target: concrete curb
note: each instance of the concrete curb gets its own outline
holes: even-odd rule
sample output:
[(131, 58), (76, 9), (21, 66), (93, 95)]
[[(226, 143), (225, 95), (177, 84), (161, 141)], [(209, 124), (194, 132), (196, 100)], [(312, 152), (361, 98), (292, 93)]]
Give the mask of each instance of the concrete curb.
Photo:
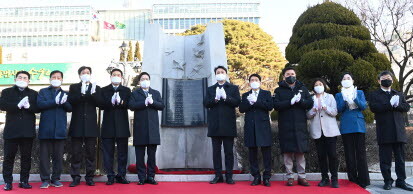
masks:
[[(164, 182), (206, 182), (211, 180), (215, 175), (170, 175), (160, 174), (155, 177), (157, 181)], [(234, 174), (233, 179), (236, 181), (252, 181), (253, 177), (249, 174)], [(318, 181), (322, 178), (320, 173), (307, 173), (307, 180), (312, 181)], [(274, 181), (283, 181), (287, 180), (286, 175), (281, 173), (273, 174), (271, 180)], [(370, 173), (370, 180), (375, 181), (383, 180), (381, 173)], [(29, 180), (31, 182), (40, 182), (41, 180), (39, 174), (31, 174)], [(73, 180), (69, 174), (64, 174), (60, 176), (62, 182), (70, 182)], [(138, 178), (136, 174), (127, 174), (127, 179), (132, 182), (137, 182)], [(93, 181), (100, 182), (104, 182), (107, 180), (106, 176), (96, 176)], [(13, 174), (13, 182), (19, 182), (20, 176), (19, 174)], [(347, 179), (347, 173), (339, 173), (339, 179)], [(0, 174), (0, 182), (4, 182), (2, 174)], [(395, 174), (392, 176), (396, 177)], [(84, 181), (84, 178), (81, 179)], [(81, 176), (84, 177), (84, 175)]]

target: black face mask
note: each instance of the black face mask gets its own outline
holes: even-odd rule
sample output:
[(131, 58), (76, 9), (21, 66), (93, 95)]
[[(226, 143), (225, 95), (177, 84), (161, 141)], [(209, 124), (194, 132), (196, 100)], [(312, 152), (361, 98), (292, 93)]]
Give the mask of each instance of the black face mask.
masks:
[(392, 84), (392, 80), (386, 80), (388, 79), (384, 80), (381, 80), (381, 86), (386, 87), (390, 87)]
[(296, 81), (296, 77), (294, 76), (288, 76), (290, 77), (286, 77), (285, 80), (288, 84), (294, 84)]

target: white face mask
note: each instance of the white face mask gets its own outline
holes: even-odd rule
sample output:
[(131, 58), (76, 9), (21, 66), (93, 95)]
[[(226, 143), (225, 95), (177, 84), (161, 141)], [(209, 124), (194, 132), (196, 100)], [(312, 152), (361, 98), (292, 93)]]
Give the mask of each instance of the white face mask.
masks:
[(111, 77), (111, 82), (114, 84), (120, 84), (122, 80), (122, 78), (121, 77), (113, 76), (115, 77)]
[(258, 82), (254, 82), (256, 81), (252, 82), (251, 81), (250, 85), (252, 89), (258, 89), (260, 87), (260, 83)]
[(60, 87), (62, 83), (62, 81), (60, 80), (54, 79), (50, 81), (51, 85), (54, 87)]
[(28, 85), (28, 83), (24, 81), (17, 81), (15, 82), (16, 86), (18, 86), (20, 88), (26, 88)]
[(352, 86), (353, 84), (353, 80), (343, 80), (342, 79), (341, 84), (344, 88), (348, 88)]
[(150, 81), (149, 80), (145, 80), (140, 82), (141, 87), (146, 89), (150, 87)]
[(91, 78), (91, 75), (89, 74), (84, 74), (80, 76), (80, 79), (84, 82), (89, 82)]
[(217, 74), (216, 77), (217, 81), (222, 81), (226, 79), (226, 74)]
[(316, 86), (315, 85), (314, 90), (317, 94), (322, 94), (324, 91), (324, 86)]

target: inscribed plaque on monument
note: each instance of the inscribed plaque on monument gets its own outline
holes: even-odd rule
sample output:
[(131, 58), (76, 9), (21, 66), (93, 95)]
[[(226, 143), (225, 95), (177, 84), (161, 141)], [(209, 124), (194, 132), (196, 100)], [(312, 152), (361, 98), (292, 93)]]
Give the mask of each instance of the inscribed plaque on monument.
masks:
[(206, 110), (203, 105), (203, 100), (206, 92), (207, 82), (207, 78), (195, 80), (169, 79), (163, 78), (163, 92), (165, 108), (162, 114), (162, 126), (171, 127), (182, 127), (205, 126), (206, 124)]

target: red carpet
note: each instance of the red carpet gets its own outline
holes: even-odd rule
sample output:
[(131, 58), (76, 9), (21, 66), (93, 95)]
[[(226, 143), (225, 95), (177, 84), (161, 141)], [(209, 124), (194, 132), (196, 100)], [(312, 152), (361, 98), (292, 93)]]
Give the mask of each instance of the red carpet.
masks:
[(67, 186), (70, 183), (64, 183), (64, 187), (58, 188), (50, 187), (47, 189), (39, 189), (40, 183), (32, 183), (33, 189), (24, 190), (24, 189), (18, 188), (18, 183), (13, 185), (13, 190), (6, 192), (2, 190), (0, 192), (13, 194), (11, 193), (44, 194), (56, 194), (54, 193), (63, 194), (106, 194), (120, 193), (125, 194), (130, 193), (171, 194), (236, 194), (272, 194), (276, 193), (289, 194), (325, 194), (329, 193), (336, 194), (369, 194), (369, 192), (346, 180), (340, 180), (340, 188), (336, 189), (328, 187), (323, 188), (316, 186), (317, 182), (311, 182), (312, 186), (308, 187), (298, 186), (289, 187), (285, 186), (285, 182), (281, 181), (273, 182), (271, 187), (265, 187), (261, 185), (257, 186), (249, 186), (250, 182), (238, 182), (234, 185), (230, 185), (223, 183), (212, 185), (206, 182), (160, 182), (159, 185), (136, 185), (136, 183), (132, 183), (127, 185), (116, 184), (108, 186), (101, 182), (97, 183), (96, 186), (88, 186), (83, 182), (79, 186), (72, 188)]

